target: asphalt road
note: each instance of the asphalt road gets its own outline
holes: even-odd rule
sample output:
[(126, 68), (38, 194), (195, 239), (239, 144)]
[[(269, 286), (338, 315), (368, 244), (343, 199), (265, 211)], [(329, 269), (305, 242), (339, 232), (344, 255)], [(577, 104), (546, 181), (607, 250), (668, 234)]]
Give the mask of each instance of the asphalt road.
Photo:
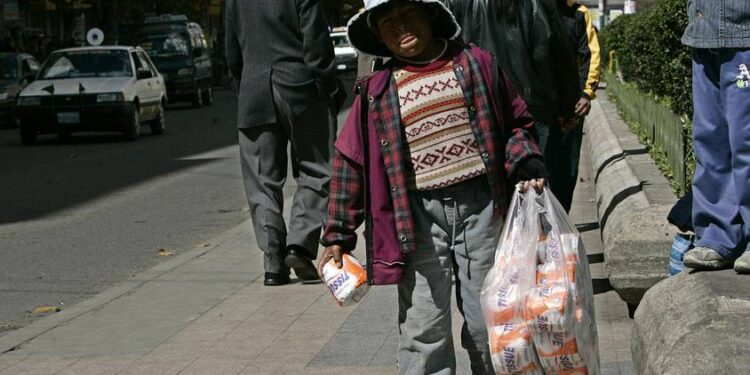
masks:
[[(195, 247), (207, 245), (205, 241), (239, 224), (249, 217), (239, 168), (236, 123), (236, 100), (230, 91), (216, 91), (214, 106), (194, 109), (187, 105), (172, 105), (167, 112), (167, 129), (164, 135), (150, 135), (147, 128), (137, 142), (127, 142), (118, 134), (74, 134), (71, 143), (62, 143), (53, 135), (40, 137), (36, 146), (22, 147), (16, 130), (0, 129), (0, 335), (28, 324), (39, 317), (31, 312), (37, 306), (56, 306), (64, 309), (166, 259), (158, 255), (161, 248), (178, 254)], [(290, 197), (294, 185), (288, 182), (285, 193)], [(258, 251), (255, 244), (248, 244), (248, 251)], [(338, 118), (341, 124), (347, 111), (342, 111)], [(344, 84), (350, 88), (353, 80), (347, 79)]]

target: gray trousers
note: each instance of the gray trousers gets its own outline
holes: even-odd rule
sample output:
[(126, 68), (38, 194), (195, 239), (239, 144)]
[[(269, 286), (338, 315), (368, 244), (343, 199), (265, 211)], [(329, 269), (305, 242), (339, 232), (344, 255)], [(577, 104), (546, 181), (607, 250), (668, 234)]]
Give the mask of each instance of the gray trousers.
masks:
[(400, 333), (398, 359), (401, 374), (419, 375), (428, 374), (455, 374), (456, 365), (451, 326), (451, 293), (453, 276), (455, 276), (455, 289), (458, 308), (465, 320), (461, 333), (462, 346), (468, 351), (473, 374), (493, 374), (486, 327), (480, 304), (480, 291), (485, 278), (493, 263), (503, 222), (502, 218), (493, 218), (493, 205), (487, 180), (484, 175), (462, 183), (430, 192), (412, 193), (410, 198), (417, 228), (417, 249), (406, 256), (404, 277), (398, 288), (399, 302), (399, 327)]
[[(265, 253), (264, 265), (266, 272), (289, 273), (283, 262), (288, 245), (297, 245), (307, 249), (313, 256), (317, 256), (318, 242), (328, 199), (328, 191), (331, 168), (330, 164), (336, 132), (336, 116), (329, 101), (317, 100), (296, 116), (276, 89), (274, 94), (278, 123), (239, 129), (239, 142), (242, 173), (252, 221), (258, 247)], [(293, 176), (298, 185), (293, 199), (288, 228), (282, 213), (284, 204), (283, 187), (287, 178), (289, 155), (287, 149), (291, 144), (291, 160)]]

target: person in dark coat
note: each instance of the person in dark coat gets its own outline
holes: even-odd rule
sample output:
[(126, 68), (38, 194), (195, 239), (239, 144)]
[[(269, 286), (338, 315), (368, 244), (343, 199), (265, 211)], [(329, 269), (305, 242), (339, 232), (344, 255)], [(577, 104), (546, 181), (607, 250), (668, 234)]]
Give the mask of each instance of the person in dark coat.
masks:
[(455, 15), (462, 28), (462, 39), (468, 43), (473, 43), (492, 52), (505, 72), (509, 75), (515, 87), (528, 105), (529, 110), (536, 121), (540, 147), (543, 152), (546, 167), (550, 174), (549, 187), (564, 207), (569, 210), (576, 178), (569, 165), (574, 164), (576, 173), (578, 160), (576, 153), (563, 146), (562, 139), (575, 132), (580, 122), (575, 112), (577, 102), (581, 97), (579, 73), (574, 46), (567, 32), (556, 3), (552, 0), (443, 0)]
[[(290, 268), (294, 269), (297, 277), (304, 281), (318, 281), (318, 273), (312, 262), (316, 257), (324, 211), (327, 205), (331, 158), (336, 129), (337, 104), (343, 101), (335, 71), (333, 46), (322, 12), (319, 0), (228, 0), (226, 4), (225, 41), (227, 64), (238, 89), (238, 119), (241, 166), (251, 216), (258, 246), (265, 254), (265, 285), (279, 285), (289, 283)], [(291, 145), (291, 159), (294, 177), (298, 185), (293, 201), (288, 227), (283, 216), (283, 187), (287, 177), (288, 145)]]

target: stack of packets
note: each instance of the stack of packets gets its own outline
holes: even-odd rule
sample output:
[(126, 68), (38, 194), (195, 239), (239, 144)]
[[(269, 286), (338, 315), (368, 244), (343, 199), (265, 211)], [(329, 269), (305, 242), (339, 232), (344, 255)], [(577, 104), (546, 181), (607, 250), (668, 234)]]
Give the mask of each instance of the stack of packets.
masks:
[[(537, 229), (534, 233), (527, 228), (518, 230), (506, 237), (513, 249), (501, 245), (492, 270), (485, 283), (482, 295), (482, 303), (488, 327), (489, 343), (496, 374), (519, 375), (543, 375), (547, 374), (574, 375), (599, 375), (598, 345), (593, 306), (593, 294), (587, 261), (579, 235), (572, 225), (560, 225), (542, 215), (537, 222), (517, 224), (534, 225)], [(518, 236), (533, 236), (537, 241), (519, 240)]]
[(341, 260), (343, 264), (339, 270), (332, 258), (323, 268), (323, 278), (327, 286), (334, 298), (340, 306), (346, 306), (354, 304), (360, 301), (365, 296), (369, 289), (367, 282), (367, 278), (366, 271), (356, 258), (348, 254), (343, 254)]

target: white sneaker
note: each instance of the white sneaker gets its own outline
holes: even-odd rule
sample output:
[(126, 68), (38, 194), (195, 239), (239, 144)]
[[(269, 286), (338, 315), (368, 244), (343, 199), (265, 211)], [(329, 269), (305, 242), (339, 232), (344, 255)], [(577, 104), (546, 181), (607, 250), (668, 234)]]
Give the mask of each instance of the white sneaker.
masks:
[(742, 274), (750, 274), (750, 251), (745, 251), (739, 258), (735, 260), (734, 269), (737, 273)]
[(685, 253), (683, 261), (684, 265), (687, 267), (698, 270), (717, 270), (732, 268), (732, 260), (724, 258), (715, 250), (705, 247), (699, 246), (692, 249)]

